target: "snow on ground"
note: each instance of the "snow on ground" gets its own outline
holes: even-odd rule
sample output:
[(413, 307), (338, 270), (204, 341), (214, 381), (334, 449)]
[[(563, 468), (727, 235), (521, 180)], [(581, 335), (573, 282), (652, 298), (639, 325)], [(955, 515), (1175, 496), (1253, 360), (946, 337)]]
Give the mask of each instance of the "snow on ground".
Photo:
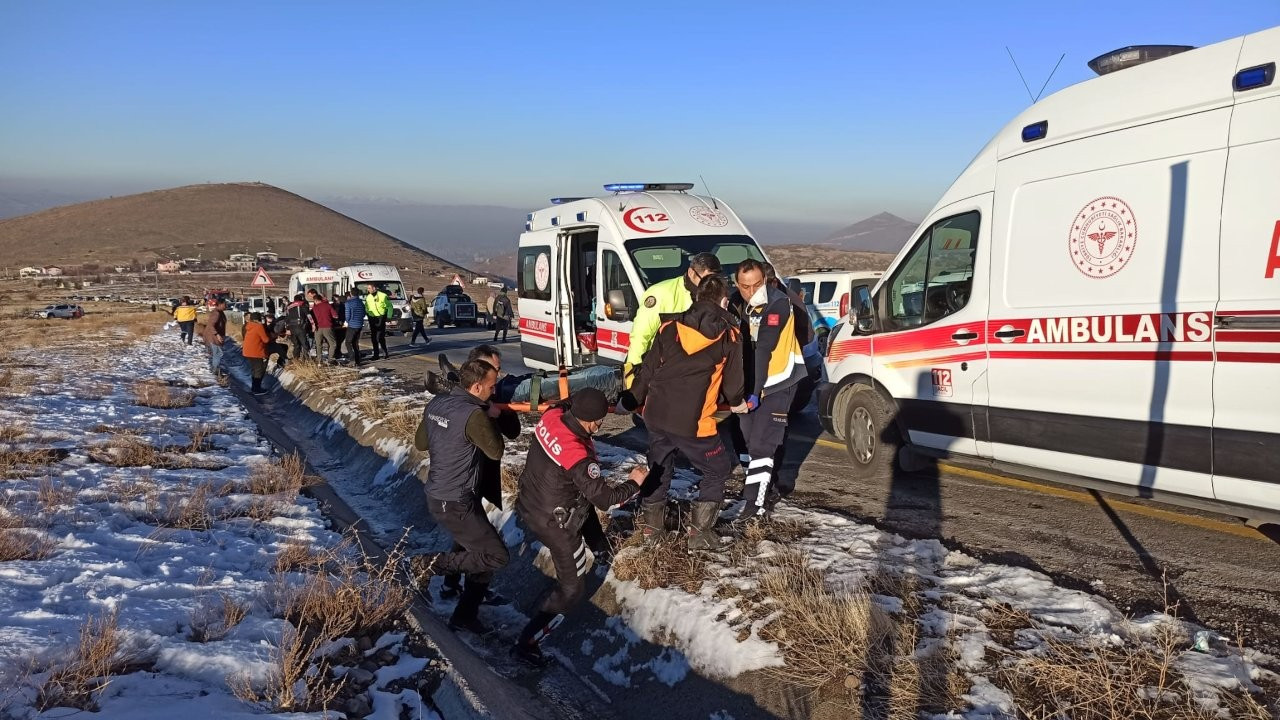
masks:
[[(1047, 637), (1125, 644), (1153, 639), (1161, 625), (1170, 624), (1190, 638), (1203, 629), (1161, 613), (1131, 620), (1100, 596), (1056, 586), (1048, 576), (1027, 569), (988, 563), (946, 548), (938, 540), (910, 540), (836, 514), (782, 505), (774, 518), (802, 532), (777, 543), (765, 540), (735, 566), (724, 556), (707, 564), (707, 580), (696, 594), (672, 587), (643, 589), (635, 582), (619, 580), (611, 571), (607, 574), (622, 611), (574, 649), (588, 660), (594, 673), (610, 684), (629, 688), (652, 680), (674, 687), (692, 670), (716, 679), (783, 665), (785, 650), (759, 633), (775, 616), (752, 611), (742, 599), (759, 595), (758, 576), (781, 551), (800, 550), (812, 566), (822, 571), (830, 590), (870, 589), (874, 601), (891, 616), (905, 618), (903, 595), (879, 590), (886, 584), (907, 588), (920, 638), (916, 651), (938, 647), (948, 652), (968, 686), (959, 715), (972, 719), (1010, 717), (1015, 705), (1009, 694), (991, 681), (1001, 657), (1042, 652)], [(1276, 660), (1248, 649), (1232, 648), (1219, 637), (1218, 642), (1178, 652), (1175, 666), (1206, 708), (1217, 709), (1217, 690), (1257, 692), (1261, 681), (1275, 682), (1278, 678), (1262, 666), (1276, 667)], [(645, 459), (634, 451), (597, 441), (600, 460), (618, 478)], [(1034, 629), (1021, 628), (1005, 646), (986, 623), (992, 611), (1032, 619)], [(405, 399), (393, 378), (365, 374), (358, 382), (382, 403)], [(502, 625), (501, 642), (507, 642), (524, 620), (514, 609), (486, 609), (488, 621)], [(491, 510), (490, 517), (511, 547), (524, 540), (512, 511)], [(503, 467), (518, 473), (523, 466), (532, 427), (527, 421), (523, 436), (509, 445)], [(679, 469), (671, 492), (676, 499), (689, 499), (697, 478), (691, 471)], [(358, 406), (343, 402), (325, 410), (334, 417), (361, 423)], [(630, 652), (643, 640), (665, 647), (659, 656), (633, 660)], [(416, 538), (422, 549), (443, 549), (449, 539), (439, 532)], [(393, 442), (377, 449), (398, 464), (407, 454)], [(395, 516), (384, 509), (371, 523), (395, 526)], [(431, 395), (415, 391), (412, 407), (420, 407)], [(447, 615), (453, 604), (436, 601), (435, 611)], [(769, 606), (769, 598), (754, 597), (756, 606)], [(722, 515), (732, 518), (737, 509), (731, 506)], [(553, 634), (548, 649), (558, 652)]]
[[(48, 668), (74, 648), (84, 619), (114, 612), (127, 651), (139, 670), (114, 678), (99, 698), (98, 718), (211, 718), (263, 717), (263, 712), (237, 701), (228, 690), (226, 675), (242, 671), (259, 680), (268, 672), (271, 646), (280, 638), (285, 622), (272, 617), (266, 598), (273, 590), (275, 554), (290, 539), (325, 548), (338, 542), (314, 501), (300, 496), (281, 498), (269, 519), (257, 520), (237, 512), (255, 501), (251, 495), (214, 493), (209, 507), (219, 519), (208, 529), (163, 529), (166, 508), (181, 507), (203, 483), (222, 488), (246, 481), (256, 465), (270, 461), (272, 452), (231, 393), (213, 383), (203, 348), (178, 344), (175, 333), (148, 338), (105, 355), (91, 342), (17, 355), (14, 359), (39, 368), (29, 394), (10, 392), (0, 405), (0, 426), (18, 431), (12, 449), (54, 448), (67, 454), (59, 463), (25, 468), (0, 481), (0, 518), (17, 519), (53, 545), (46, 559), (0, 562), (0, 717), (33, 718), (37, 688), (48, 676)], [(203, 643), (190, 639), (194, 617), (211, 601), (220, 604), (223, 597), (249, 607), (248, 616), (221, 639)], [(372, 685), (376, 717), (400, 717), (401, 703), (417, 702), (416, 717), (431, 717), (411, 689), (389, 699), (380, 689), (394, 679), (420, 670), (426, 661), (403, 656), (393, 673)], [(136, 439), (198, 467), (114, 467), (101, 461)], [(195, 396), (191, 407), (155, 409), (134, 404), (134, 383), (149, 380)], [(65, 717), (77, 711), (55, 707), (39, 717)], [(201, 448), (191, 449), (193, 434), (208, 433)], [(283, 717), (322, 717), (316, 714), (279, 714)]]

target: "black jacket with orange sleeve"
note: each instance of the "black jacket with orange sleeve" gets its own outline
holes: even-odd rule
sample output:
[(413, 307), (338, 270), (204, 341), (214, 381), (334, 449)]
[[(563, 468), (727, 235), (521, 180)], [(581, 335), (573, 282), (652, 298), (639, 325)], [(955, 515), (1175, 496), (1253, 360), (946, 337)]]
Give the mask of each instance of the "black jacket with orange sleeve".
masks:
[(744, 399), (742, 344), (738, 321), (714, 303), (696, 302), (686, 312), (677, 314), (663, 315), (657, 336), (645, 355), (632, 388), (637, 401), (645, 405), (643, 415), (647, 425), (673, 435), (685, 437), (708, 437), (717, 433), (715, 415), (720, 399), (731, 405), (739, 405)]

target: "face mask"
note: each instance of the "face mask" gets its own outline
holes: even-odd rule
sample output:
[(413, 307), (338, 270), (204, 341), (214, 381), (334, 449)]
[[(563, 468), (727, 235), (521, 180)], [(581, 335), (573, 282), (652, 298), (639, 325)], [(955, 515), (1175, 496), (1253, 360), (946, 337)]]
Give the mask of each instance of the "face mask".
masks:
[(748, 303), (751, 306), (756, 306), (764, 304), (767, 298), (767, 283), (758, 288), (752, 295)]

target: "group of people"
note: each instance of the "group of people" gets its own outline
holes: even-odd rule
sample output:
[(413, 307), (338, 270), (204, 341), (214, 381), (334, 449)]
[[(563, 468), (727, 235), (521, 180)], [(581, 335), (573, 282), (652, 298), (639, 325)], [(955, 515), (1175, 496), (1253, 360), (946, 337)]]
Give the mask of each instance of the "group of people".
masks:
[[(549, 551), (557, 579), (516, 640), (512, 654), (534, 665), (546, 662), (539, 645), (586, 592), (584, 577), (596, 557), (610, 551), (596, 512), (639, 499), (635, 527), (649, 544), (668, 537), (665, 508), (678, 454), (703, 475), (686, 533), (689, 550), (719, 550), (723, 543), (714, 531), (737, 456), (747, 469), (742, 517), (749, 521), (766, 516), (776, 499), (792, 488), (777, 486), (775, 469), (790, 415), (808, 402), (806, 382), (811, 379), (802, 351), (812, 331), (803, 301), (785, 288), (766, 264), (748, 259), (737, 266), (734, 298), (714, 254), (694, 255), (686, 274), (651, 287), (642, 299), (626, 368), (627, 386), (619, 402), (623, 409), (641, 411), (649, 434), (648, 466), (632, 468), (623, 483), (609, 483), (597, 458), (593, 440), (611, 409), (605, 394), (594, 388), (582, 388), (540, 415), (521, 476), (515, 510), (531, 534)], [(496, 347), (478, 346), (457, 372), (456, 383), (429, 401), (417, 432), (415, 446), (432, 454), (425, 487), (429, 514), (454, 537), (451, 550), (413, 556), (409, 567), (419, 585), (443, 574), (446, 592), (459, 595), (450, 626), (482, 634), (488, 631), (478, 614), (482, 603), (495, 601), (488, 587), (493, 574), (509, 562), (509, 551), (480, 504), (483, 499), (500, 508), (499, 470), (505, 442), (520, 432), (517, 417), (492, 400), (502, 364)]]
[(783, 284), (770, 264), (749, 258), (738, 264), (732, 294), (717, 257), (709, 252), (693, 256), (685, 274), (652, 286), (644, 295), (634, 323), (625, 371), (628, 387), (619, 402), (629, 409), (641, 409), (649, 435), (649, 465), (663, 468), (661, 487), (641, 505), (637, 525), (647, 537), (665, 537), (665, 496), (677, 456), (683, 456), (702, 476), (688, 531), (690, 547), (710, 550), (718, 544), (712, 532), (723, 500), (726, 480), (733, 475), (735, 455), (745, 472), (743, 520), (764, 518), (780, 498), (794, 490), (794, 479), (778, 476), (790, 418), (809, 403), (819, 369), (805, 358), (815, 338), (804, 299)]

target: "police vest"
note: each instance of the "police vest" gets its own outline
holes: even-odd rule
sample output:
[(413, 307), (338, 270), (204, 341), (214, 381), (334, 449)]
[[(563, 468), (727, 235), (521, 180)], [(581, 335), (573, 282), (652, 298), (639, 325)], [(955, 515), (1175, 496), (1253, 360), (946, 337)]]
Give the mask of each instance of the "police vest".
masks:
[(592, 459), (596, 458), (593, 440), (576, 435), (565, 425), (563, 417), (565, 412), (563, 408), (554, 408), (544, 413), (535, 429), (535, 437), (550, 459), (563, 470), (569, 470), (584, 459)]
[(474, 495), (479, 480), (481, 451), (466, 436), (466, 424), (475, 411), (483, 409), (484, 403), (462, 388), (455, 388), (451, 393), (433, 398), (424, 409), (423, 421), (425, 425), (430, 449), (430, 462), (425, 488), (428, 495), (437, 500), (451, 502), (469, 501)]

